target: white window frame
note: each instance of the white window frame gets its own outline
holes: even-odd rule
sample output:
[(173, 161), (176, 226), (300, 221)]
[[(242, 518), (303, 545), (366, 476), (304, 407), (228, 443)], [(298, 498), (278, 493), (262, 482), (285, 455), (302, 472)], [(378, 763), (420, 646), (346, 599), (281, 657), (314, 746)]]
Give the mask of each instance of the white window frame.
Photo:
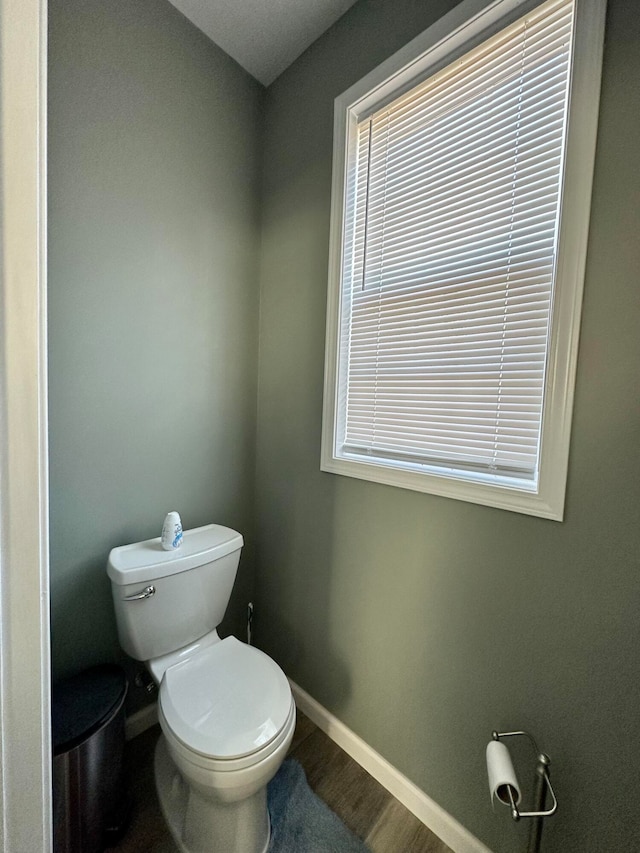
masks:
[(556, 275), (546, 372), (540, 443), (540, 462), (537, 490), (467, 479), (462, 475), (423, 473), (342, 457), (336, 445), (338, 410), (338, 368), (342, 299), (342, 261), (345, 199), (347, 180), (346, 157), (350, 126), (365, 114), (429, 76), (429, 68), (440, 68), (449, 56), (457, 56), (486, 39), (540, 4), (542, 0), (465, 0), (437, 22), (335, 100), (333, 166), (321, 468), (325, 471), (561, 521), (564, 509), (570, 435), (597, 130), (606, 0), (576, 0), (574, 38)]

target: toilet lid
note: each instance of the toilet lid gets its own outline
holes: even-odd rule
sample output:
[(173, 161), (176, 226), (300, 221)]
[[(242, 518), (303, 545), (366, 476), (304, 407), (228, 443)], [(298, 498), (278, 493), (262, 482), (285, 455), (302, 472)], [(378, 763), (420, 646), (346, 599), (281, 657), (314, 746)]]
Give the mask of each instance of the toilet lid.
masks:
[(292, 701), (288, 681), (279, 666), (264, 653), (233, 638), (229, 637), (196, 653), (191, 658), (167, 668), (160, 689), (160, 702), (165, 719), (175, 736), (191, 749), (213, 758), (230, 759), (245, 756), (267, 745), (282, 729), (289, 715)]

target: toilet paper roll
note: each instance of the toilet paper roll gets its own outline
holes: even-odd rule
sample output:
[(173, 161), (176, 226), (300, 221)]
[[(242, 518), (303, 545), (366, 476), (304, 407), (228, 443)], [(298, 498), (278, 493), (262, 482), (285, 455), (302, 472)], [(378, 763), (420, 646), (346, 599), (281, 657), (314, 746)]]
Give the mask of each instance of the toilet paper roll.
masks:
[(508, 787), (512, 787), (512, 796), (517, 805), (521, 799), (520, 788), (509, 752), (505, 744), (499, 741), (493, 740), (487, 746), (486, 751), (487, 771), (492, 804), (495, 796), (500, 802), (510, 805)]

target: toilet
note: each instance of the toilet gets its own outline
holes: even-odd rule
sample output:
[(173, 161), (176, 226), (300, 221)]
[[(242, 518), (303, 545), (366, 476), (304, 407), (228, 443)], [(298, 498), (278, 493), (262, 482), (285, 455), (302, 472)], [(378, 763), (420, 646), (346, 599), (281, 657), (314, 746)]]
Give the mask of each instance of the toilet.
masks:
[(266, 800), (266, 786), (284, 760), (293, 735), (297, 713), (287, 678), (277, 664), (263, 652), (232, 637), (221, 639), (216, 630), (223, 618), (235, 580), (243, 539), (236, 530), (212, 524), (184, 532), (182, 545), (177, 551), (164, 551), (159, 538), (112, 549), (106, 569), (111, 582), (120, 646), (132, 657), (145, 663), (159, 690), (158, 713), (162, 734), (155, 753), (155, 778), (161, 808), (178, 848), (185, 853), (265, 853), (270, 840), (270, 825)]

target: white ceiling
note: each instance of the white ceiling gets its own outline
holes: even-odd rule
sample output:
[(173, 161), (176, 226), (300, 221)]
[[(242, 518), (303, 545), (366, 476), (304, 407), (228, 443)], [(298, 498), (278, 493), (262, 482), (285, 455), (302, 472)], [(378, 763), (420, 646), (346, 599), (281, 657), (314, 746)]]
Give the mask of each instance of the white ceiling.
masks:
[(174, 5), (213, 41), (263, 84), (268, 85), (353, 4), (356, 0), (170, 0)]

